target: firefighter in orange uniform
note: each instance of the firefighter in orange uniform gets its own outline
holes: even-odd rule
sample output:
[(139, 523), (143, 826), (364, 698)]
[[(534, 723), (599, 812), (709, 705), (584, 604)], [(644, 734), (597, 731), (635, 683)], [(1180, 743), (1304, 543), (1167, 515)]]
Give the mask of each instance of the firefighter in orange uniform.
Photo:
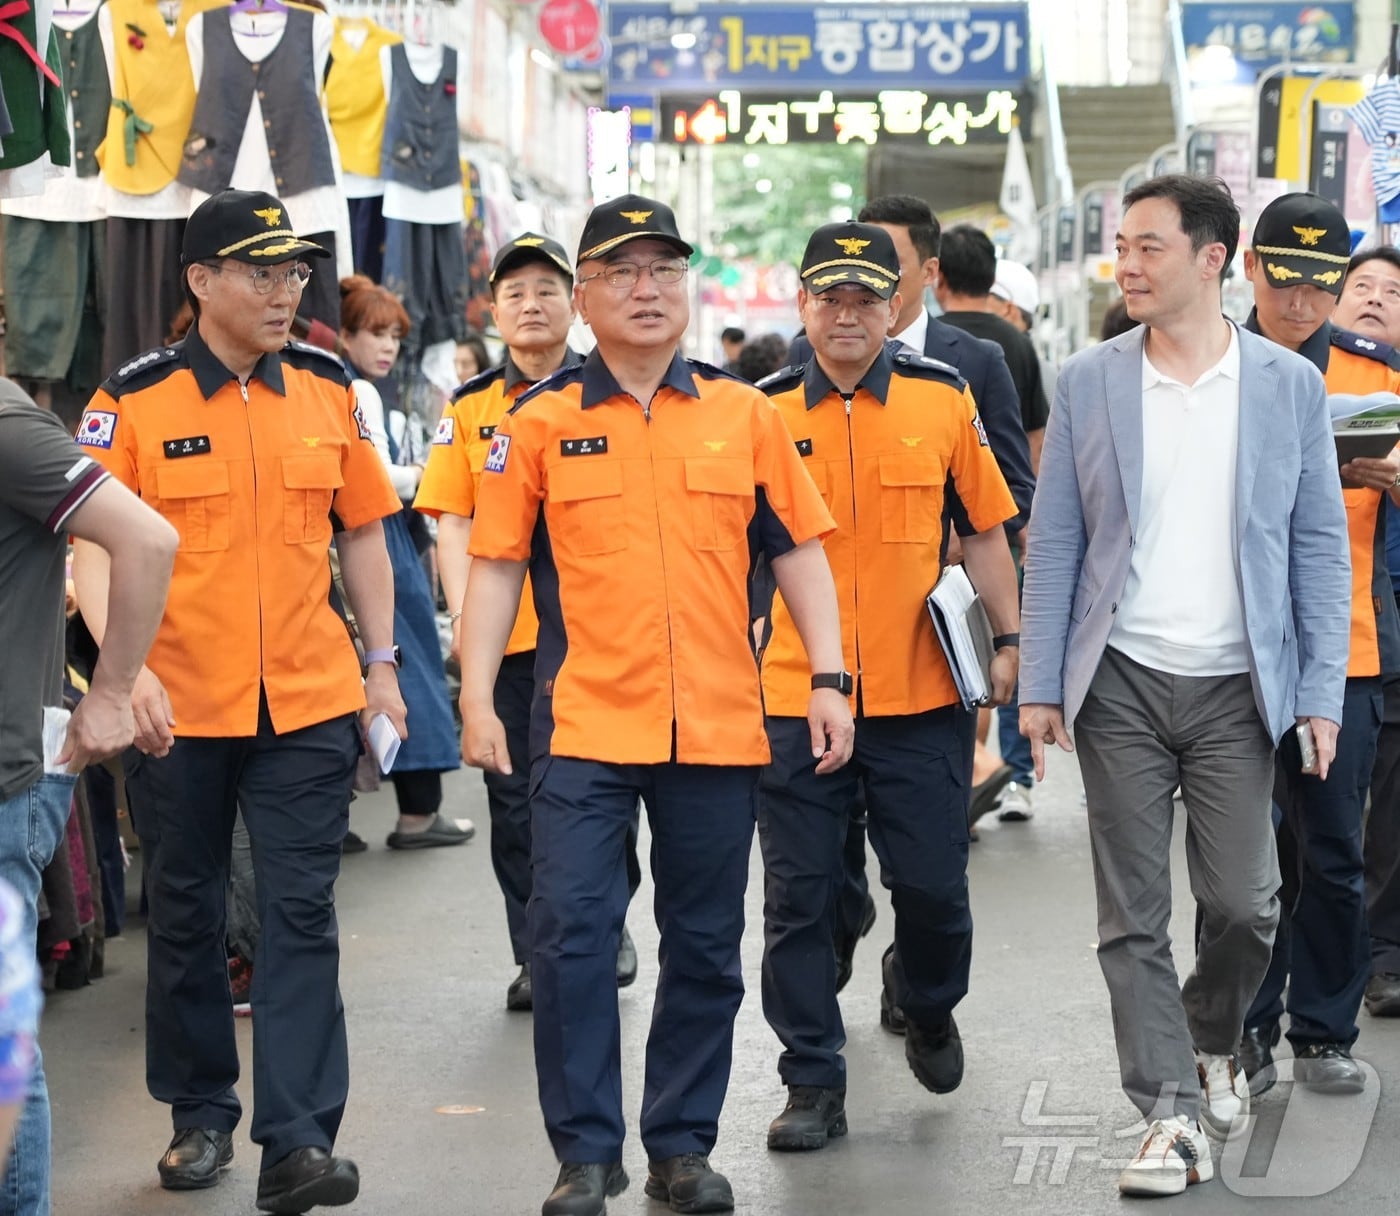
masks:
[[(688, 1213), (732, 1209), (731, 1185), (709, 1163), (731, 1065), (733, 1024), (743, 993), (740, 946), (759, 768), (770, 757), (748, 627), (747, 577), (753, 544), (769, 557), (819, 675), (841, 677), (840, 629), (831, 574), (819, 542), (833, 526), (777, 412), (753, 386), (678, 353), (689, 316), (685, 277), (692, 248), (679, 234), (669, 206), (632, 194), (593, 208), (581, 238), (574, 298), (598, 345), (581, 366), (563, 370), (523, 396), (492, 437), (472, 531), (463, 648), (464, 757), (471, 763), (508, 772), (512, 762), (491, 695), (528, 564), (540, 623), (531, 732), (532, 890), (529, 909), (536, 1063), (542, 1112), (561, 1169), (543, 1216), (603, 1216), (606, 1198), (624, 1189), (619, 1024), (613, 969), (628, 896), (623, 856), (640, 797), (649, 812), (661, 970), (648, 1045), (640, 1130), (650, 1163), (646, 1193)], [(853, 727), (841, 693), (825, 686), (809, 694), (808, 745), (824, 772), (846, 762)]]
[[(1353, 1093), (1364, 1088), (1365, 1074), (1349, 1052), (1359, 1032), (1356, 1022), (1371, 969), (1362, 852), (1363, 815), (1383, 712), (1382, 676), (1400, 673), (1400, 622), (1386, 564), (1384, 500), (1400, 479), (1400, 462), (1394, 453), (1354, 459), (1340, 466), (1350, 539), (1352, 621), (1345, 698), (1336, 754), (1326, 780), (1303, 772), (1298, 740), (1290, 734), (1279, 749), (1274, 798), (1283, 815), (1278, 829), (1282, 911), (1269, 972), (1245, 1019), (1239, 1059), (1255, 1095), (1269, 1089), (1277, 1076), (1272, 1054), (1286, 1006), (1295, 1082), (1324, 1092)], [(1306, 357), (1322, 372), (1330, 393), (1400, 392), (1400, 364), (1387, 345), (1333, 326), (1329, 320), (1344, 286), (1350, 258), (1350, 230), (1340, 210), (1316, 195), (1292, 192), (1274, 201), (1259, 215), (1244, 267), (1255, 288), (1255, 308), (1245, 326)]]
[[(234, 1089), (239, 1067), (225, 948), (225, 902), (235, 810), (241, 807), (251, 838), (262, 931), (251, 996), (255, 1039), (253, 1140), (263, 1148), (256, 1206), (274, 1214), (351, 1202), (360, 1187), (355, 1162), (331, 1155), (348, 1092), (348, 1061), (334, 897), (363, 720), (382, 712), (406, 735), (405, 713), (397, 682), (392, 577), (380, 520), (401, 508), (357, 408), (344, 365), (320, 350), (287, 341), (293, 314), (320, 247), (297, 239), (281, 201), (264, 193), (229, 190), (212, 196), (190, 215), (183, 238), (184, 287), (196, 317), (185, 341), (133, 358), (98, 389), (79, 425), (78, 442), (176, 527), (181, 538), (164, 619), (133, 693), (138, 745), (124, 757), (148, 894), (147, 1087), (171, 1108), (175, 1135), (159, 1166), (161, 1184), (176, 1191), (213, 1186), (231, 1161), (241, 1106)], [(73, 571), (83, 612), (99, 643), (104, 633), (108, 570), (101, 552), (82, 545)], [(333, 538), (366, 651), (366, 680), (343, 622), (331, 607), (328, 549)]]
[(939, 579), (944, 487), (951, 476), (973, 532), (963, 538), (965, 566), (984, 600), (996, 635), (992, 674), (994, 701), (1004, 704), (1015, 684), (1019, 650), (1016, 574), (1002, 524), (1018, 514), (964, 382), (955, 370), (886, 338), (900, 306), (898, 253), (884, 227), (836, 222), (813, 233), (802, 263), (799, 307), (813, 357), (760, 383), (785, 418), (800, 455), (838, 523), (825, 545), (840, 599), (844, 655), (858, 679), (843, 689), (854, 708), (856, 724), (853, 762), (833, 774), (812, 766), (802, 714), (806, 659), (783, 591), (774, 599), (772, 637), (763, 655), (763, 688), (773, 759), (763, 776), (758, 824), (766, 875), (763, 993), (765, 1014), (784, 1045), (778, 1070), (790, 1093), (787, 1107), (769, 1127), (770, 1149), (815, 1149), (846, 1131), (844, 1033), (837, 998), (831, 915), (841, 880), (847, 809), (863, 780), (873, 843), (896, 910), (895, 945), (885, 961), (886, 987), (907, 1021), (906, 1056), (917, 1079), (932, 1092), (946, 1093), (960, 1084), (964, 1057), (952, 1009), (967, 991), (972, 928), (967, 896), (966, 771), (957, 729), (957, 691), (925, 608), (925, 597)]

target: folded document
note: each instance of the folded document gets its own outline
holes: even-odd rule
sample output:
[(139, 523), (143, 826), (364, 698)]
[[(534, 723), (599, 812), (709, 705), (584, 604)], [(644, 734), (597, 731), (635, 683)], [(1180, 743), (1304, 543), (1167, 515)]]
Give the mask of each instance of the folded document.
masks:
[(961, 565), (946, 567), (926, 599), (927, 608), (962, 702), (967, 709), (987, 704), (991, 690), (990, 666), (994, 653), (992, 628), (985, 607)]

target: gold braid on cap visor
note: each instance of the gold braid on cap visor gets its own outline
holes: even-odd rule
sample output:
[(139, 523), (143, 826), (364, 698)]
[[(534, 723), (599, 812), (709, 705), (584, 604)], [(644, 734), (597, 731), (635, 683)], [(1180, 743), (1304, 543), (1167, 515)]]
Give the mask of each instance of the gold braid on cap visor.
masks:
[(891, 276), (891, 272), (888, 268), (872, 262), (858, 259), (842, 258), (821, 263), (802, 272), (800, 277), (804, 280), (825, 269), (832, 267), (861, 267), (872, 271), (884, 276), (898, 277), (897, 274)]
[(1314, 250), (1289, 248), (1285, 247), (1257, 245), (1253, 247), (1256, 252), (1275, 256), (1314, 259), (1330, 263), (1345, 265), (1351, 261), (1351, 255), (1342, 255), (1330, 254)]
[(299, 241), (293, 230), (278, 229), (259, 233), (236, 242), (219, 250), (216, 255), (221, 257), (228, 256), (248, 246), (275, 238), (281, 237), (290, 238), (294, 241)]
[(669, 233), (657, 232), (649, 231), (630, 231), (605, 241), (589, 249), (578, 254), (577, 261), (579, 263), (595, 258), (624, 242), (640, 238), (653, 238), (671, 245), (679, 256), (687, 257), (674, 243), (678, 238)]

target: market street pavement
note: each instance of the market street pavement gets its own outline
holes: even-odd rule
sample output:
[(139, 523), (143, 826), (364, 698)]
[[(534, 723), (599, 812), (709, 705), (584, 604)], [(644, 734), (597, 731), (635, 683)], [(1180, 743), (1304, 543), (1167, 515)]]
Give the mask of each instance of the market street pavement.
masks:
[[(940, 1098), (921, 1089), (905, 1064), (902, 1044), (878, 1024), (880, 955), (892, 929), (889, 901), (878, 887), (879, 919), (860, 949), (842, 1004), (848, 1036), (850, 1134), (819, 1153), (778, 1155), (765, 1150), (765, 1130), (786, 1099), (776, 1073), (777, 1046), (759, 1006), (762, 876), (755, 845), (744, 960), (748, 994), (739, 1017), (733, 1077), (713, 1163), (732, 1180), (740, 1216), (862, 1216), (867, 1213), (1087, 1214), (1122, 1211), (1116, 1170), (1136, 1148), (1135, 1113), (1118, 1088), (1107, 996), (1097, 963), (1092, 876), (1075, 760), (1058, 756), (1028, 825), (984, 821), (981, 842), (972, 846), (970, 880), (976, 929), (970, 994), (957, 1011), (968, 1063), (962, 1088)], [(357, 1160), (364, 1184), (352, 1212), (367, 1216), (537, 1213), (557, 1171), (535, 1101), (530, 1016), (505, 1012), (504, 991), (514, 972), (488, 853), (485, 801), (478, 772), (449, 774), (446, 810), (477, 822), (478, 837), (464, 847), (403, 854), (383, 848), (394, 814), (391, 789), (359, 798), (351, 822), (372, 849), (346, 859), (338, 895), (351, 1056), (352, 1094), (336, 1150)], [(170, 1137), (168, 1111), (147, 1097), (143, 1069), (144, 930), (134, 915), (124, 936), (107, 944), (107, 976), (86, 989), (52, 997), (42, 1035), (54, 1106), (55, 1216), (246, 1216), (252, 1212), (259, 1152), (246, 1138), (250, 1083), (239, 1087), (246, 1108), (233, 1167), (213, 1191), (174, 1194), (159, 1190), (155, 1166)], [(1363, 1015), (1356, 1055), (1375, 1069), (1364, 1096), (1321, 1099), (1282, 1083), (1262, 1099), (1250, 1144), (1216, 1157), (1217, 1179), (1171, 1202), (1185, 1213), (1377, 1211), (1390, 1205), (1400, 1184), (1400, 1101), (1390, 1083), (1400, 1072), (1400, 1024)], [(644, 1197), (645, 1155), (636, 1136), (644, 1047), (657, 968), (648, 876), (628, 917), (642, 959), (638, 982), (621, 994), (630, 1189), (608, 1205), (612, 1216), (659, 1215), (668, 1209)], [(1183, 974), (1189, 959), (1192, 923), (1179, 817), (1174, 859), (1176, 956)], [(239, 1042), (252, 1051), (251, 1025), (243, 1019)]]

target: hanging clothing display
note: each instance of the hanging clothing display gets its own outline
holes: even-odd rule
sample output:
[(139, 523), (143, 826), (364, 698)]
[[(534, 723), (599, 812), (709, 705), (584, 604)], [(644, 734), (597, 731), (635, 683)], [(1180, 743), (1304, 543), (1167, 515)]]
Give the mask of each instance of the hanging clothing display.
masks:
[(41, 193), (52, 167), (71, 165), (72, 147), (62, 83), (62, 57), (52, 19), (52, 0), (5, 0), (0, 5), (0, 94), (4, 99), (5, 122), (8, 130), (0, 144), (0, 198)]
[(386, 47), (402, 41), (402, 36), (364, 17), (337, 18), (325, 91), (327, 113), (341, 159), (344, 191), (350, 213), (350, 233), (355, 271), (378, 282), (382, 279), (385, 235), (382, 202), (385, 182), (379, 177), (382, 139), (388, 101), (379, 56)]
[(1379, 206), (1380, 219), (1384, 223), (1400, 223), (1400, 80), (1390, 77), (1376, 84), (1367, 96), (1349, 109), (1348, 114), (1371, 149), (1371, 175), (1374, 192)]
[(384, 211), (386, 231), (383, 284), (400, 297), (413, 325), (404, 342), (407, 365), (429, 344), (465, 337), (466, 263), (462, 231), (463, 221), (462, 178), (456, 105), (457, 51), (449, 46), (400, 43), (381, 51), (388, 103), (381, 155), (381, 174), (385, 180)]
[(7, 305), (6, 364), (9, 375), (62, 383), (85, 402), (104, 378), (102, 359), (103, 322), (106, 306), (104, 263), (105, 233), (96, 152), (104, 138), (111, 93), (94, 7), (85, 9), (63, 5), (55, 10), (53, 18), (73, 128), (73, 172), (49, 180), (43, 194), (0, 201), (0, 229), (6, 254), (5, 281)]
[(333, 21), (323, 13), (291, 5), (285, 11), (216, 9), (194, 16), (187, 29), (186, 42), (198, 96), (178, 179), (190, 187), (193, 207), (215, 192), (228, 187), (274, 193), (286, 206), (288, 227), (331, 250), (332, 262), (317, 269), (301, 298), (298, 314), (339, 329), (339, 279), (353, 272), (347, 203), (340, 189), (340, 164), (320, 97), (334, 35)]

